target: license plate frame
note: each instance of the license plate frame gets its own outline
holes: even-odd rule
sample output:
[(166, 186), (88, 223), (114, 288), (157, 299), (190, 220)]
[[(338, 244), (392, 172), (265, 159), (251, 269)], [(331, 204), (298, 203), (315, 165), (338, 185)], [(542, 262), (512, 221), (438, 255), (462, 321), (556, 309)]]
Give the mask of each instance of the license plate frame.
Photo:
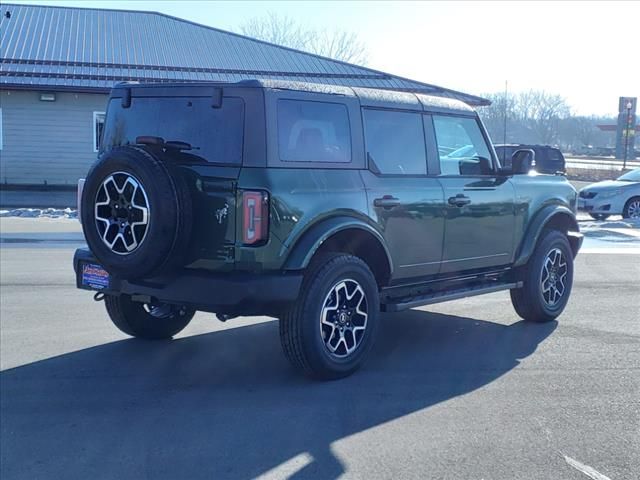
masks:
[(79, 280), (80, 287), (89, 290), (95, 290), (100, 291), (109, 289), (111, 285), (111, 276), (101, 265), (89, 262), (81, 262), (80, 265)]

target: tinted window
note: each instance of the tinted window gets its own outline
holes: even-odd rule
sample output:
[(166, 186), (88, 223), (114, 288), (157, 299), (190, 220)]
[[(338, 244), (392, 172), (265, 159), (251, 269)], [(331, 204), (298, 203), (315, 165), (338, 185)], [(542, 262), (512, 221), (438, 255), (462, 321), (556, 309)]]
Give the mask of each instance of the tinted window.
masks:
[(517, 147), (507, 146), (499, 146), (495, 147), (495, 151), (498, 158), (502, 166), (511, 166), (511, 159), (513, 154), (517, 149)]
[(548, 153), (549, 159), (550, 161), (555, 162), (561, 162), (563, 159), (562, 153), (559, 150), (555, 149), (549, 149)]
[(279, 100), (277, 107), (279, 157), (283, 161), (312, 162), (351, 162), (351, 144), (348, 111), (344, 104), (291, 100)]
[(160, 98), (134, 97), (129, 108), (122, 108), (120, 97), (110, 100), (106, 121), (102, 149), (107, 150), (113, 147), (137, 143), (135, 138), (143, 136), (159, 137), (166, 142), (183, 142), (193, 147), (189, 152), (195, 158), (217, 163), (232, 164), (240, 164), (242, 159), (244, 120), (244, 102), (238, 98), (224, 98), (221, 108), (212, 108), (210, 98), (178, 98), (164, 97)]
[(444, 116), (434, 116), (433, 118), (440, 162), (441, 175), (477, 175), (490, 174), (493, 170), (491, 162), (491, 155), (476, 119), (466, 117)]
[(380, 172), (384, 174), (426, 174), (426, 157), (422, 118), (422, 114), (364, 109), (363, 113), (365, 132), (365, 142), (368, 155)]

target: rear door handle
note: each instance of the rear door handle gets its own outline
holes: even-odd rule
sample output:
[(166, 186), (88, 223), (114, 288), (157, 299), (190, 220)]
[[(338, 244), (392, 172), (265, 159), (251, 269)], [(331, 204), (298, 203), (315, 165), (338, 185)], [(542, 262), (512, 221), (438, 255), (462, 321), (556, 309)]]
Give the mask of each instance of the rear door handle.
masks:
[(471, 199), (463, 194), (457, 194), (456, 196), (450, 197), (449, 196), (448, 202), (449, 204), (454, 206), (461, 207), (467, 205), (471, 203)]
[(376, 198), (373, 203), (375, 207), (381, 207), (386, 209), (390, 209), (396, 207), (400, 205), (400, 200), (390, 195), (385, 195), (381, 198)]

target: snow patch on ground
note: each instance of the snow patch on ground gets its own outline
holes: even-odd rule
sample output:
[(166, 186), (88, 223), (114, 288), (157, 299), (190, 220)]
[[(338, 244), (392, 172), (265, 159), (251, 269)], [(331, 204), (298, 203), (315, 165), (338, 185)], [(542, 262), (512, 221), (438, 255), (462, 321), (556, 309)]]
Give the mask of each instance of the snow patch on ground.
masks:
[(73, 219), (77, 218), (77, 210), (69, 208), (64, 209), (48, 208), (41, 209), (35, 208), (16, 208), (18, 209), (0, 210), (0, 217), (10, 217), (33, 218), (69, 218)]
[(579, 222), (580, 230), (585, 235), (585, 240), (584, 247), (610, 248), (629, 247), (636, 249), (640, 248), (640, 219), (621, 219), (617, 220), (607, 220), (603, 221), (585, 220)]
[(615, 221), (584, 221), (580, 222), (581, 229), (640, 229), (640, 219), (623, 219)]

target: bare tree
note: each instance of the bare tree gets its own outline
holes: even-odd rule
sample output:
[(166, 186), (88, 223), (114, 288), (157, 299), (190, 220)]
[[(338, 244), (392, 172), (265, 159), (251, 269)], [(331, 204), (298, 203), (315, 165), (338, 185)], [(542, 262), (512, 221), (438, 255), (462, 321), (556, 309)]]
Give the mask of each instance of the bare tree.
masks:
[(549, 144), (557, 143), (558, 138), (558, 120), (570, 116), (570, 110), (564, 98), (556, 94), (552, 94), (542, 91), (531, 91), (523, 94), (527, 99), (527, 118), (531, 127), (538, 135), (538, 137), (542, 143)]
[(593, 117), (590, 118), (586, 117), (574, 117), (572, 123), (574, 136), (579, 146), (588, 146), (591, 144), (597, 130), (596, 123), (597, 125), (597, 120)]
[(505, 118), (506, 114), (507, 142), (524, 143), (537, 143), (554, 144), (559, 142), (560, 138), (559, 123), (570, 116), (570, 108), (562, 96), (542, 91), (531, 90), (515, 94), (511, 93), (505, 97), (505, 93), (486, 94), (482, 96), (492, 101), (492, 105), (482, 108), (480, 113), (494, 141), (500, 143), (504, 140)]
[(280, 16), (273, 12), (269, 12), (265, 17), (254, 17), (248, 20), (240, 26), (239, 31), (244, 35), (279, 45), (301, 50), (307, 50), (312, 41), (314, 32), (297, 23), (291, 18), (287, 16)]
[(367, 54), (365, 46), (356, 33), (337, 29), (330, 30), (326, 29), (318, 30), (304, 26), (290, 17), (272, 12), (263, 17), (255, 17), (240, 25), (239, 30), (244, 35), (276, 44), (355, 64), (363, 65), (367, 64)]
[[(504, 93), (482, 94), (481, 96), (491, 101), (490, 105), (481, 108), (479, 112), (486, 127), (494, 143), (504, 143), (502, 142), (513, 140), (513, 131), (511, 131), (514, 125), (514, 99), (513, 95), (507, 95), (506, 98)], [(505, 133), (505, 119), (507, 130)]]

